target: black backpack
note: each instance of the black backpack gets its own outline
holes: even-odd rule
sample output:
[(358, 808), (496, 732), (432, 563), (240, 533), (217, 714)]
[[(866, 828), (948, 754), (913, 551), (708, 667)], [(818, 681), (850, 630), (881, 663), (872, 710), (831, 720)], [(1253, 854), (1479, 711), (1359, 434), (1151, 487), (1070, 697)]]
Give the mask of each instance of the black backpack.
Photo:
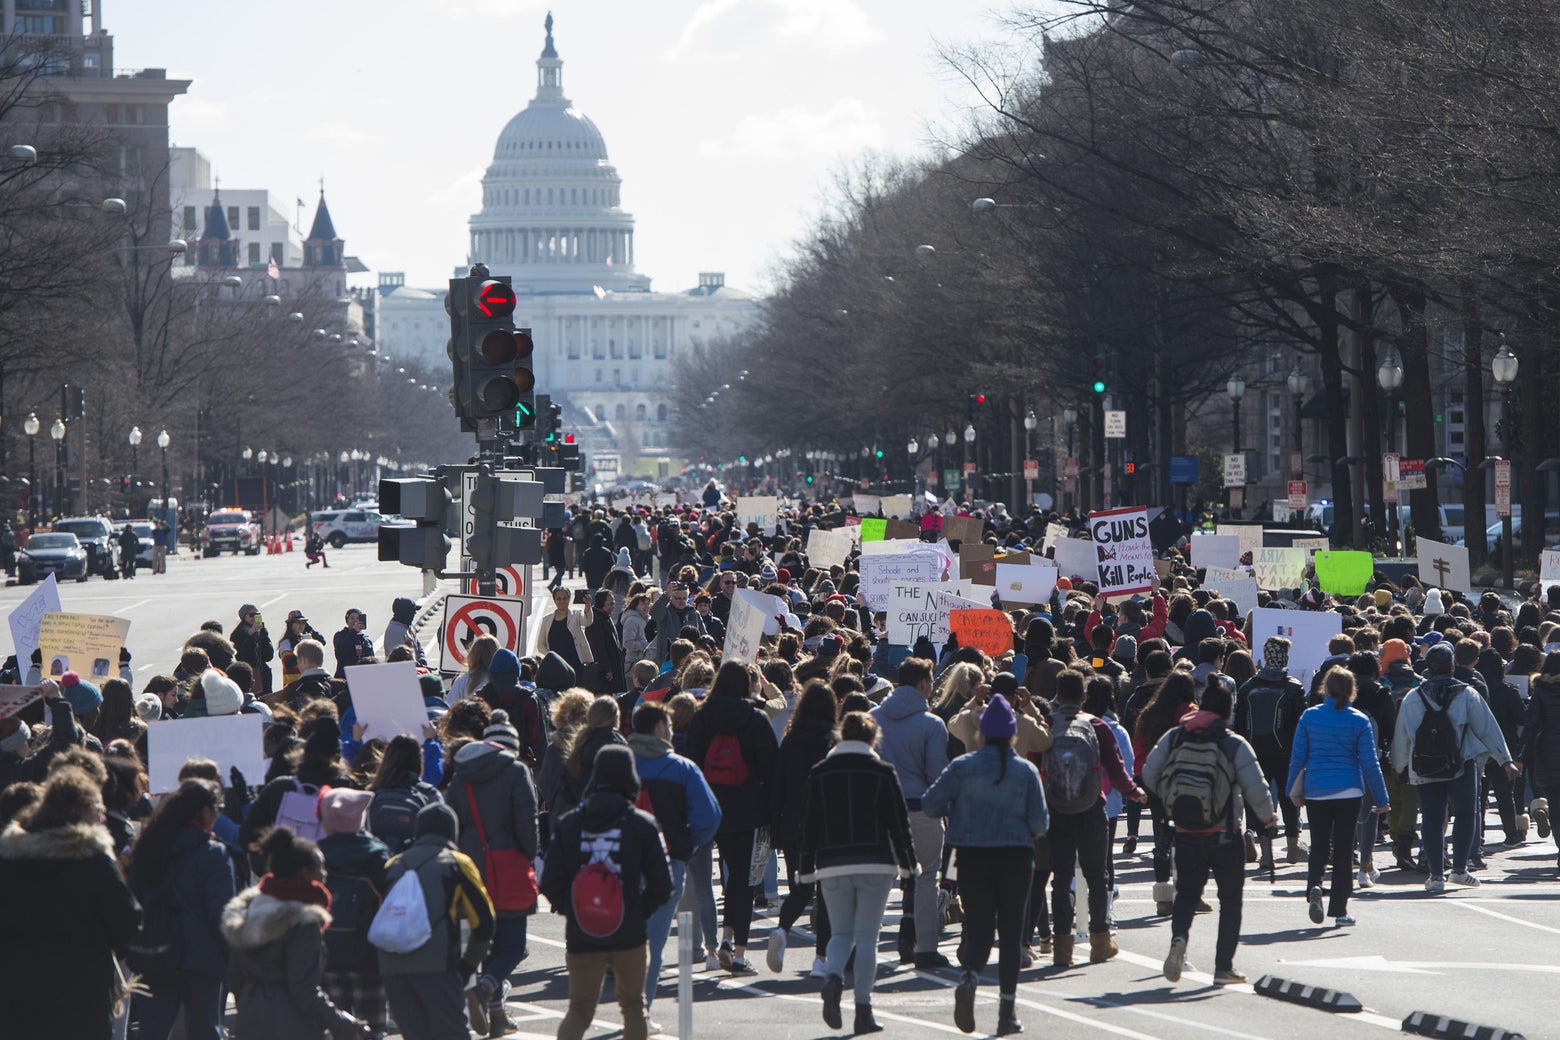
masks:
[(375, 948), (367, 940), (368, 931), (382, 900), (382, 895), (366, 877), (337, 869), (330, 869), (325, 883), (331, 895), (331, 922), (325, 934), (327, 963), (331, 971), (367, 970), (375, 968), (378, 962)]
[(1247, 692), (1247, 727), (1249, 737), (1277, 737), (1286, 729), (1285, 702), (1289, 692), (1289, 686), (1263, 682), (1252, 686)]
[(1455, 778), (1462, 768), (1461, 735), (1449, 715), (1449, 701), (1445, 703), (1426, 697), (1422, 688), (1417, 691), (1424, 713), (1414, 735), (1411, 760), (1412, 771), (1421, 778), (1427, 780), (1449, 780)]
[(392, 855), (400, 854), (413, 842), (415, 817), (418, 811), (434, 800), (418, 784), (385, 789), (375, 793), (368, 812), (368, 832), (386, 845)]
[(185, 946), (180, 909), (173, 893), (165, 885), (146, 902), (139, 931), (130, 944), (126, 962), (130, 970), (144, 981), (154, 994), (163, 988), (177, 986), (181, 974)]

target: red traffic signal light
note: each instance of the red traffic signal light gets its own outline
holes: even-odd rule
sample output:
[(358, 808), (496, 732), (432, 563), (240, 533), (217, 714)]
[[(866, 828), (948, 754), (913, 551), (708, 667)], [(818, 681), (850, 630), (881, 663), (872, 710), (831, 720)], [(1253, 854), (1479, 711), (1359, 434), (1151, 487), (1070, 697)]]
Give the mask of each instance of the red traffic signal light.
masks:
[(987, 402), (987, 396), (984, 394), (976, 394), (974, 399), (977, 406), (984, 406)]
[(564, 439), (564, 444), (574, 444), (576, 439), (574, 434), (565, 434)]
[(1134, 461), (1127, 461), (1125, 464), (1125, 473), (1128, 475), (1135, 475), (1136, 465)]
[(491, 279), (482, 283), (476, 291), (473, 302), (476, 309), (482, 316), (490, 319), (506, 317), (513, 314), (517, 305), (517, 297), (509, 284)]

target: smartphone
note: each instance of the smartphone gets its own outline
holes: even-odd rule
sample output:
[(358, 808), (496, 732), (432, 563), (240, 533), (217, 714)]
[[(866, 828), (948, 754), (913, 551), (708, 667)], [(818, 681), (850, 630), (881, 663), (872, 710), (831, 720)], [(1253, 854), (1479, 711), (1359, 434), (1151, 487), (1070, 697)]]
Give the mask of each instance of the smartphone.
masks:
[(256, 613), (253, 617), (253, 623), (258, 627), (263, 627), (264, 623), (262, 614)]
[(579, 589), (574, 592), (573, 602), (576, 604), (585, 604), (590, 602), (590, 594), (588, 589)]

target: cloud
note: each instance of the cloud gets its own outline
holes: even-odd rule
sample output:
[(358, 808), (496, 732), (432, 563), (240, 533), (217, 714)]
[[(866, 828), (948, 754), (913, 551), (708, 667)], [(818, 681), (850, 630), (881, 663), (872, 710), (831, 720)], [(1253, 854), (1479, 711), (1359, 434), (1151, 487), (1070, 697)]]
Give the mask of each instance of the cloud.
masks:
[(811, 111), (797, 106), (771, 113), (747, 115), (739, 119), (725, 140), (704, 142), (699, 145), (700, 154), (708, 157), (781, 159), (810, 154), (831, 154), (883, 147), (886, 137), (883, 127), (874, 120), (861, 99), (841, 98), (824, 111)]
[(872, 45), (882, 38), (856, 0), (706, 0), (694, 13), (665, 57), (672, 61), (734, 61), (753, 49), (772, 47), (777, 44), (802, 44), (824, 51), (844, 51)]

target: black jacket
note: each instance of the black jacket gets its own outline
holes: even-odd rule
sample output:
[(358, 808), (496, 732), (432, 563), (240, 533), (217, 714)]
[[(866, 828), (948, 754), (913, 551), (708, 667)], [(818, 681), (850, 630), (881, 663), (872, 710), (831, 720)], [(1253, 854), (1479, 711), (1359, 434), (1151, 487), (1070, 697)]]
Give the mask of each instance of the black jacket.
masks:
[(750, 700), (737, 697), (709, 697), (696, 713), (687, 728), (682, 753), (703, 770), (710, 743), (718, 733), (737, 735), (748, 772), (747, 782), (739, 786), (711, 784), (722, 811), (720, 833), (736, 833), (755, 830), (773, 819), (777, 789), (779, 750), (772, 725), (762, 710)]
[(254, 672), (256, 681), (255, 693), (267, 694), (271, 692), (271, 670), (268, 663), (276, 656), (269, 632), (263, 628), (253, 633), (248, 624), (240, 621), (232, 630), (229, 637), (234, 646), (236, 659), (250, 665)]
[(1539, 789), (1546, 793), (1560, 786), (1560, 676), (1549, 674), (1539, 674), (1532, 679), (1522, 734), (1523, 753), (1521, 757), (1532, 771), (1532, 779)]
[[(589, 795), (579, 809), (570, 812), (554, 825), (553, 839), (545, 863), (540, 888), (554, 910), (567, 917), (566, 947), (569, 954), (634, 949), (647, 943), (647, 919), (669, 899), (673, 890), (667, 853), (658, 826), (650, 816), (634, 808), (632, 801), (608, 791), (597, 791)], [(572, 884), (582, 868), (592, 862), (586, 842), (617, 872), (622, 885), (624, 910), (622, 924), (614, 935), (598, 939), (587, 935), (578, 928), (571, 898)]]
[(364, 658), (374, 655), (374, 649), (371, 638), (364, 632), (359, 632), (349, 627), (345, 627), (334, 634), (332, 641), (334, 653), (336, 659), (335, 678), (345, 679), (344, 671), (346, 667), (358, 665)]
[(800, 837), (810, 773), (837, 742), (837, 734), (833, 728), (808, 719), (796, 719), (779, 746), (778, 792), (777, 796), (778, 816), (774, 832), (774, 846), (791, 854), (796, 851)]
[(881, 759), (863, 742), (841, 741), (809, 774), (802, 826), (799, 835), (799, 878), (808, 881), (833, 874), (862, 873), (864, 868), (896, 868), (901, 877), (915, 876), (916, 862), (907, 809), (895, 768)]
[[(1299, 681), (1280, 668), (1264, 667), (1238, 691), (1232, 730), (1256, 744), (1259, 739), (1266, 745), (1284, 749), (1292, 747), (1300, 716), (1306, 710), (1306, 690)], [(1252, 709), (1255, 700), (1258, 714), (1268, 718), (1268, 711), (1276, 709), (1276, 733), (1267, 733), (1268, 723), (1254, 721)], [(1254, 734), (1253, 728), (1263, 731)], [(1276, 697), (1277, 705), (1271, 704)]]
[(616, 624), (608, 613), (594, 612), (593, 620), (586, 628), (586, 635), (594, 658), (600, 671), (602, 689), (594, 692), (619, 693), (626, 689), (623, 672), (623, 653)]

